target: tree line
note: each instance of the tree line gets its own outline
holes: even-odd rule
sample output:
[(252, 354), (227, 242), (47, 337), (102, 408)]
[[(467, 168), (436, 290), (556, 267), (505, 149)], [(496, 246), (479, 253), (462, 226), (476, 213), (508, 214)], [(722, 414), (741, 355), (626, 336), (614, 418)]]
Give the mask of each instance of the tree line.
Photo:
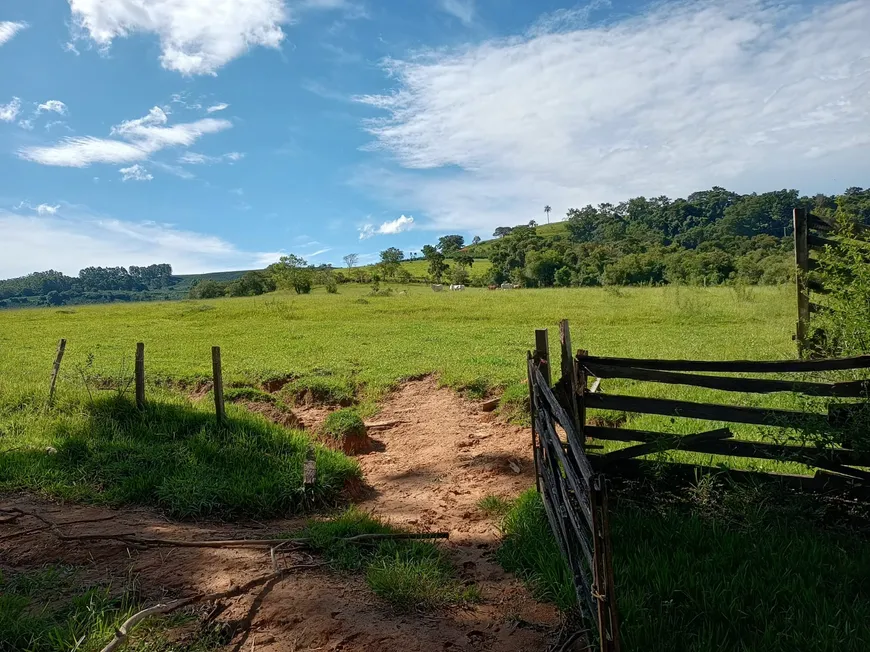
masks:
[[(796, 189), (742, 195), (717, 186), (679, 199), (638, 197), (616, 204), (605, 203), (567, 211), (563, 230), (543, 238), (534, 222), (516, 227), (499, 227), (494, 231), (495, 241), (484, 244), (492, 267), (488, 281), (498, 283), (507, 280), (530, 287), (616, 285), (641, 285), (675, 283), (713, 285), (725, 283), (770, 284), (789, 282), (794, 276), (792, 229), (792, 209), (801, 206), (828, 220), (867, 224), (870, 220), (870, 190), (853, 187), (838, 195), (800, 196)], [(461, 251), (474, 256), (474, 245)]]
[(170, 287), (176, 280), (172, 273), (172, 266), (166, 263), (145, 266), (115, 267), (85, 267), (74, 278), (54, 270), (33, 273), (20, 277), (0, 281), (0, 307), (19, 305), (62, 305), (70, 303), (100, 302), (106, 300), (131, 300), (131, 294), (164, 289)]

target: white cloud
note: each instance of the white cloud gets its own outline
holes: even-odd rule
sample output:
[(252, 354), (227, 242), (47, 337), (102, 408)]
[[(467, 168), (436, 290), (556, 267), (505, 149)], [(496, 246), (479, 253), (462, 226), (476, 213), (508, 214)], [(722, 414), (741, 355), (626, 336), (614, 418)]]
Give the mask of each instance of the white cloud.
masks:
[(51, 215), (55, 215), (60, 207), (60, 205), (41, 204), (34, 206), (28, 201), (21, 201), (13, 208), (16, 210), (20, 210), (23, 208), (36, 212), (39, 216)]
[(203, 135), (219, 132), (232, 126), (229, 121), (207, 118), (188, 123), (166, 126), (168, 119), (166, 114), (160, 107), (155, 107), (143, 118), (126, 121), (112, 128), (111, 134), (125, 140), (103, 139), (89, 136), (65, 138), (54, 146), (33, 146), (20, 149), (18, 154), (21, 158), (46, 165), (85, 167), (93, 163), (132, 163), (147, 160), (149, 156), (165, 148), (179, 146), (190, 146)]
[(536, 218), (546, 202), (557, 216), (572, 206), (622, 199), (637, 195), (678, 195), (717, 184), (744, 191), (796, 187), (814, 193), (860, 184), (862, 173), (870, 167), (870, 94), (866, 83), (870, 72), (870, 2), (855, 0), (826, 3), (812, 10), (803, 4), (776, 4), (761, 0), (708, 0), (657, 4), (646, 14), (588, 27), (563, 15), (523, 36), (490, 41), (460, 49), (423, 52), (403, 61), (389, 60), (384, 66), (397, 82), (394, 94), (357, 98), (387, 112), (387, 117), (366, 124), (375, 141), (371, 147), (391, 154), (405, 170), (367, 168), (357, 180), (429, 214), (431, 228), (474, 229)]
[(21, 103), (19, 97), (13, 97), (9, 103), (5, 104), (0, 104), (0, 121), (13, 122), (20, 112), (21, 108)]
[(55, 215), (60, 207), (59, 205), (39, 204), (36, 209), (37, 213), (41, 216), (48, 215)]
[(443, 11), (453, 16), (465, 25), (469, 25), (474, 21), (475, 11), (474, 0), (440, 0), (440, 6)]
[(372, 237), (376, 235), (393, 235), (412, 229), (414, 224), (414, 218), (402, 215), (395, 220), (386, 222), (377, 227), (371, 224), (365, 224), (359, 228), (359, 239), (364, 240)]
[(210, 113), (222, 111), (229, 107), (229, 104), (225, 103), (220, 103), (215, 105), (210, 106), (206, 109), (207, 113)]
[(67, 108), (65, 104), (58, 100), (49, 100), (46, 102), (38, 105), (36, 112), (37, 115), (44, 112), (55, 112), (61, 115), (66, 114)]
[(64, 205), (62, 213), (41, 216), (25, 215), (0, 209), (0, 278), (19, 276), (38, 270), (55, 269), (74, 275), (82, 268), (89, 266), (145, 265), (158, 262), (170, 262), (175, 273), (197, 273), (229, 269), (247, 269), (258, 268), (278, 259), (279, 253), (245, 251), (217, 236), (180, 229), (172, 225), (149, 222), (126, 221), (93, 214), (74, 206)]
[(0, 21), (0, 46), (1, 46), (10, 40), (20, 31), (24, 29), (28, 26), (26, 22)]
[(49, 132), (52, 128), (59, 127), (65, 127), (68, 131), (72, 131), (66, 123), (65, 121), (59, 120), (54, 121), (50, 121), (45, 124), (45, 130)]
[(231, 152), (223, 154), (219, 156), (211, 156), (199, 153), (187, 151), (178, 158), (179, 163), (195, 165), (219, 163), (225, 161), (236, 162), (245, 157), (244, 153), (236, 152)]
[(149, 181), (153, 180), (153, 175), (150, 174), (146, 168), (138, 164), (126, 168), (122, 168), (118, 171), (122, 174), (122, 181)]
[(135, 33), (153, 33), (159, 38), (162, 51), (160, 59), (163, 67), (186, 75), (213, 74), (222, 66), (254, 47), (279, 48), (284, 36), (281, 25), (289, 20), (282, 0), (126, 0), (122, 2), (106, 2), (102, 0), (69, 0), (71, 11), (77, 30), (86, 35), (100, 48), (107, 49), (115, 38), (123, 38)]
[(148, 165), (160, 169), (185, 180), (195, 179), (195, 175), (185, 168), (179, 165), (174, 165), (165, 163), (158, 161), (150, 161)]
[(302, 0), (294, 6), (300, 10), (340, 11), (345, 19), (353, 19), (368, 18), (368, 13), (364, 5), (360, 3), (353, 2), (349, 0)]

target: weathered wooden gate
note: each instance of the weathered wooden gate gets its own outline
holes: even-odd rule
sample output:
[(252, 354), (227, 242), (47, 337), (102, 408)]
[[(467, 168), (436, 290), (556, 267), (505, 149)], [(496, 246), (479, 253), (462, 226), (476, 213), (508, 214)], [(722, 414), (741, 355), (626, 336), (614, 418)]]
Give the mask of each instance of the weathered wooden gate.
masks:
[[(607, 490), (604, 475), (594, 472), (583, 448), (584, 437), (581, 424), (586, 420), (577, 413), (576, 393), (585, 391), (585, 386), (571, 350), (568, 323), (564, 320), (560, 325), (561, 356), (563, 375), (554, 392), (550, 385), (550, 364), (546, 330), (536, 332), (536, 352), (528, 355), (528, 377), (532, 418), (532, 434), (537, 486), (542, 498), (549, 523), (563, 556), (571, 571), (580, 609), (598, 633), (601, 652), (619, 652), (620, 644), (608, 516)], [(564, 440), (560, 437), (559, 428), (566, 435)]]

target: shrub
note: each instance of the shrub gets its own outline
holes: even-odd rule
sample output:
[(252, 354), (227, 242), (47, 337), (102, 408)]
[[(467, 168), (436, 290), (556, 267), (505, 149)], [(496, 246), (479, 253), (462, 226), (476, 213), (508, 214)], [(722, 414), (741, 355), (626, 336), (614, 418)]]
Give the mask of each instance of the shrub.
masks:
[(451, 278), (453, 283), (459, 285), (464, 285), (468, 284), (470, 275), (468, 271), (465, 267), (456, 265), (452, 270)]
[(568, 287), (571, 285), (572, 277), (572, 273), (570, 267), (560, 267), (555, 273), (554, 278), (554, 282), (556, 286), (561, 287)]
[(193, 299), (208, 299), (221, 297), (226, 295), (227, 288), (226, 285), (210, 279), (206, 279), (195, 283), (191, 288), (188, 294), (188, 298)]
[(273, 277), (261, 272), (253, 271), (247, 273), (237, 280), (232, 282), (227, 286), (226, 290), (229, 295), (234, 297), (251, 296), (256, 296), (276, 290), (276, 284)]

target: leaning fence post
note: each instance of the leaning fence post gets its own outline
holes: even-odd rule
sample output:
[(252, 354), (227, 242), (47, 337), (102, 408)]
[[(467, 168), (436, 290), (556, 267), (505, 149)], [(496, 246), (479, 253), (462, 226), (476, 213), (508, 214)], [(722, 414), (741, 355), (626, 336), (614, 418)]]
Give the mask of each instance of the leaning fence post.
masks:
[(535, 329), (535, 352), (540, 364), (540, 370), (549, 388), (552, 385), (551, 376), (548, 331), (547, 329)]
[(60, 338), (58, 345), (55, 360), (53, 364), (53, 370), (51, 376), (48, 401), (48, 406), (52, 406), (57, 377), (58, 376), (61, 363), (65, 351), (66, 339)]
[(139, 410), (143, 409), (145, 404), (145, 378), (144, 355), (144, 343), (139, 342), (136, 346), (135, 365), (135, 395), (136, 405)]
[(793, 212), (795, 257), (796, 267), (797, 306), (798, 318), (796, 328), (796, 339), (799, 357), (803, 357), (805, 351), (810, 317), (810, 305), (807, 285), (809, 269), (808, 222), (806, 209), (796, 207)]
[(533, 357), (530, 351), (527, 354), (527, 373), (529, 392), (529, 402), (531, 423), (532, 443), (534, 464), (536, 487), (539, 494), (541, 489), (540, 484), (539, 459), (539, 449), (535, 423), (535, 399), (534, 382), (532, 373)]
[(213, 374), (213, 389), (217, 421), (218, 425), (222, 425), (225, 420), (225, 411), (223, 389), (221, 358), (220, 346), (212, 346), (212, 352)]

